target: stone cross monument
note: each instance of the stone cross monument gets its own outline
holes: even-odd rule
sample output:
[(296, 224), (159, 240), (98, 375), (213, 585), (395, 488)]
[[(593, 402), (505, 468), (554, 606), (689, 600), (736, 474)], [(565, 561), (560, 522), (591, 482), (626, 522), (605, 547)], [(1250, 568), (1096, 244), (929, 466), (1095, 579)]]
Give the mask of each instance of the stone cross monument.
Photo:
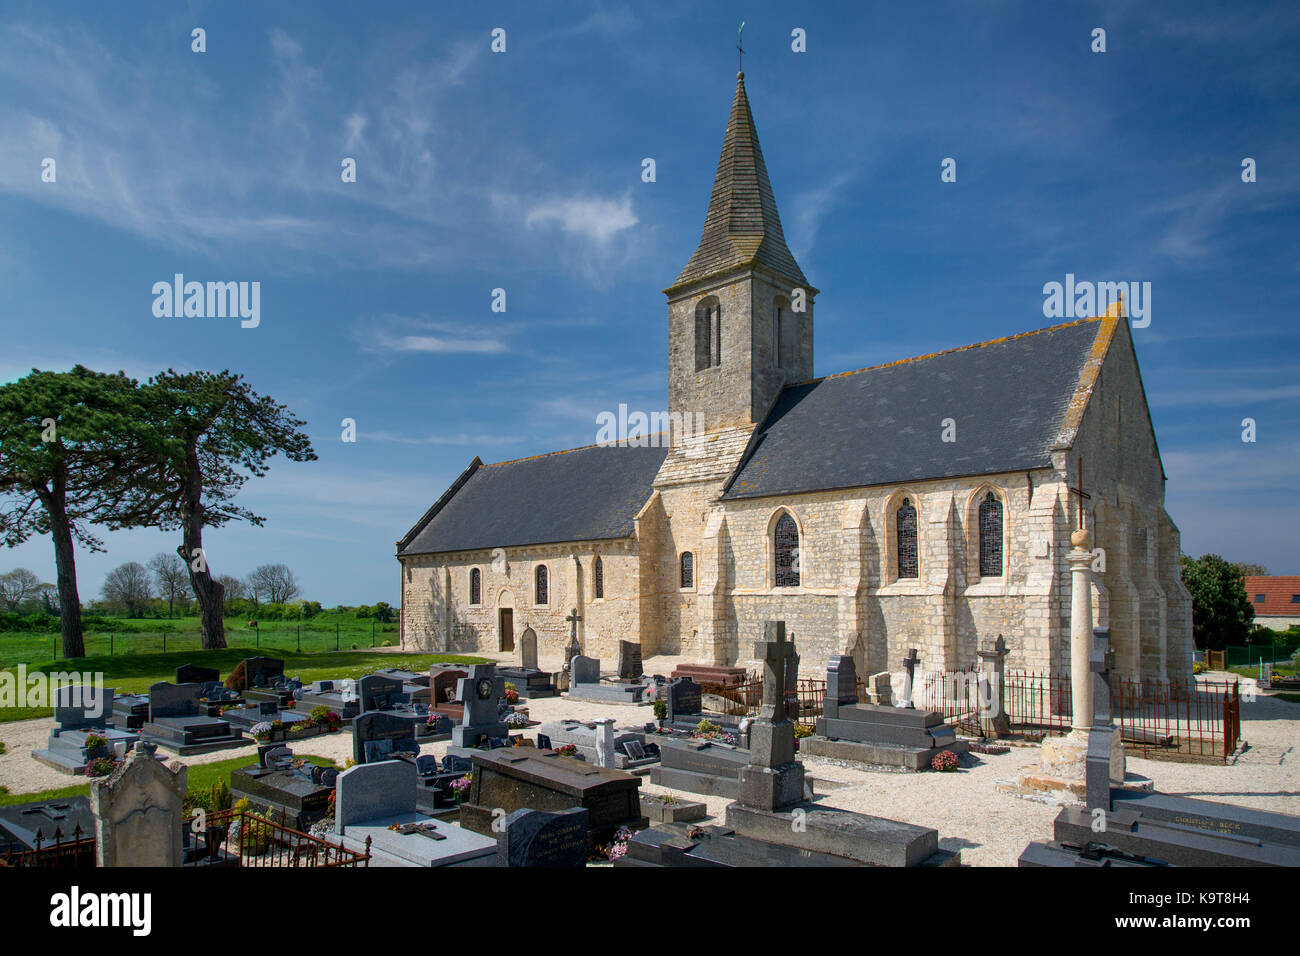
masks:
[(994, 739), (1010, 734), (1010, 724), (1005, 703), (1005, 658), (1009, 652), (1003, 637), (1000, 633), (994, 643), (977, 651), (982, 667), (979, 679), (979, 702), (981, 732), (987, 738)]
[(763, 660), (763, 699), (758, 715), (750, 729), (750, 763), (740, 770), (737, 800), (743, 806), (770, 811), (802, 801), (804, 788), (804, 767), (795, 760), (794, 728), (786, 709), (785, 674), (794, 652), (793, 645), (786, 640), (785, 625), (783, 621), (770, 621), (765, 624), (765, 640), (754, 644), (755, 656)]
[(565, 619), (571, 624), (571, 635), (570, 642), (565, 652), (565, 670), (569, 670), (569, 665), (573, 657), (582, 654), (582, 649), (577, 634), (577, 625), (584, 619), (578, 613), (575, 607)]
[(913, 697), (915, 670), (920, 661), (915, 648), (911, 648), (902, 662), (903, 670), (903, 685), (900, 695), (900, 699), (896, 702), (895, 707), (910, 709), (914, 708)]

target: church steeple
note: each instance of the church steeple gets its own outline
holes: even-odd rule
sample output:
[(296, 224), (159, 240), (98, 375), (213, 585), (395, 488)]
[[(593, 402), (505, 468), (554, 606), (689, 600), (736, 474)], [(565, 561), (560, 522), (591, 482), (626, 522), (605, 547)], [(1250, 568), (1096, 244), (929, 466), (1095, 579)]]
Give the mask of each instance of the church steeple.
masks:
[(764, 418), (782, 387), (813, 378), (813, 302), (818, 291), (810, 286), (786, 243), (741, 73), (737, 84), (699, 248), (666, 293), (669, 311), (669, 411), (703, 416), (706, 432), (752, 427)]
[(744, 74), (739, 72), (732, 106), (703, 231), (698, 248), (669, 290), (746, 265), (755, 265), (767, 269), (796, 286), (807, 287), (807, 281), (787, 246), (744, 85)]

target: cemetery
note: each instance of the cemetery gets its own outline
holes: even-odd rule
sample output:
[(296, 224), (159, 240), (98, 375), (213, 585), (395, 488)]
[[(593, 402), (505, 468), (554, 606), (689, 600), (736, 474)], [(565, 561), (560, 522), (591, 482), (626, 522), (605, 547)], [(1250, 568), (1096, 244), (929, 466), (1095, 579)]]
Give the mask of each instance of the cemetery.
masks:
[[(106, 759), (104, 775), (91, 777), (92, 795), (0, 808), (0, 860), (21, 866), (56, 857), (67, 865), (116, 865), (145, 856), (169, 866), (474, 866), (649, 867), (844, 866), (948, 867), (971, 866), (984, 836), (925, 821), (961, 819), (960, 774), (987, 780), (981, 796), (1038, 822), (1035, 835), (998, 858), (1002, 866), (1300, 866), (1300, 816), (1163, 790), (1131, 769), (1130, 734), (1116, 719), (1108, 633), (1090, 629), (1089, 680), (1061, 700), (1069, 733), (1026, 737), (998, 699), (1004, 644), (981, 647), (982, 673), (969, 692), (987, 705), (974, 716), (931, 694), (918, 652), (910, 649), (894, 674), (859, 676), (852, 656), (834, 656), (825, 663), (825, 679), (798, 679), (799, 656), (782, 621), (771, 621), (752, 648), (761, 672), (678, 663), (647, 676), (640, 655), (621, 649), (618, 670), (602, 676), (599, 662), (573, 647), (566, 666), (546, 673), (557, 690), (531, 701), (517, 662), (431, 666), (426, 674), (393, 666), (354, 678), (295, 683), (272, 657), (244, 660), (245, 690), (226, 687), (214, 669), (188, 665), (144, 695), (104, 693), (108, 705), (91, 712), (71, 687), (59, 696), (45, 740), (29, 753), (34, 763), (72, 775)], [(250, 748), (249, 759), (228, 772), (231, 809), (215, 809), (197, 831), (176, 809), (186, 792), (184, 761), (206, 761), (233, 747)], [(862, 783), (887, 780), (894, 797), (863, 801)], [(322, 766), (285, 745), (296, 736), (295, 750), (331, 756), (336, 767)], [(144, 818), (127, 809), (128, 791), (151, 806)], [(1106, 815), (1105, 832), (1095, 830), (1097, 810)], [(995, 781), (985, 775), (994, 762), (1003, 768)]]
[(113, 723), (115, 715), (106, 705), (114, 699), (113, 688), (104, 688), (94, 708), (88, 707), (82, 687), (66, 686), (58, 689), (54, 711), (55, 727), (50, 730), (46, 749), (32, 752), (33, 758), (59, 771), (71, 774), (85, 774), (96, 760), (110, 761), (122, 758), (140, 737), (137, 732), (116, 728)]

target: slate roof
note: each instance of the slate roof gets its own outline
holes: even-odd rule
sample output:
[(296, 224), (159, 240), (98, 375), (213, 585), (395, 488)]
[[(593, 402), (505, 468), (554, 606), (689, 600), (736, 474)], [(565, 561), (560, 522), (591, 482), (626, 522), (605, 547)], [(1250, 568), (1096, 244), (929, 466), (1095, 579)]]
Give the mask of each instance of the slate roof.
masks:
[[(1293, 597), (1300, 596), (1300, 576), (1245, 576), (1245, 588), (1248, 599), (1253, 603), (1256, 616), (1284, 616), (1289, 617), (1300, 616), (1300, 602), (1293, 602)], [(1255, 600), (1262, 595), (1264, 600)]]
[[(1051, 466), (1050, 454), (1101, 327), (1101, 319), (1085, 320), (786, 387), (755, 434), (753, 444), (722, 497), (732, 499), (900, 483), (915, 480), (1010, 472)], [(941, 442), (941, 422), (946, 418), (955, 419), (956, 442)]]
[(625, 538), (633, 532), (633, 518), (652, 494), (652, 482), (669, 449), (610, 446), (591, 446), (484, 466), (478, 458), (398, 544), (398, 555), (425, 554), (552, 543)]
[(744, 73), (738, 73), (736, 89), (703, 231), (699, 246), (670, 289), (742, 265), (757, 264), (793, 281), (794, 285), (808, 287), (808, 282), (787, 246), (744, 86)]

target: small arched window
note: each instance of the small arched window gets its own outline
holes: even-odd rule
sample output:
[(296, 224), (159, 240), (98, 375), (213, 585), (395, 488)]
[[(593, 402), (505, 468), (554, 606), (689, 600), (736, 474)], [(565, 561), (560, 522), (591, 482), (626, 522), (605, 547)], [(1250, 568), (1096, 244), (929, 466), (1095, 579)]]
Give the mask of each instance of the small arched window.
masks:
[(773, 313), (773, 346), (774, 364), (777, 369), (785, 369), (793, 367), (796, 348), (797, 323), (788, 300), (783, 297), (779, 297), (774, 300)]
[(479, 568), (474, 568), (470, 570), (469, 601), (470, 605), (481, 605), (481, 574)]
[(540, 605), (544, 605), (548, 604), (548, 580), (547, 567), (544, 565), (538, 565), (535, 572), (535, 604)]
[(690, 588), (694, 587), (693, 556), (692, 552), (683, 552), (680, 558), (680, 588)]
[(978, 513), (979, 529), (979, 572), (981, 577), (997, 577), (1003, 575), (1003, 506), (994, 493), (990, 490), (980, 504)]
[(797, 587), (800, 583), (800, 564), (799, 533), (797, 524), (789, 513), (785, 511), (777, 521), (774, 528), (774, 579), (776, 587)]
[(604, 599), (603, 562), (601, 556), (596, 556), (593, 563), (593, 580), (594, 598), (599, 599)]
[(919, 578), (919, 571), (917, 540), (917, 511), (909, 499), (904, 498), (896, 514), (898, 578)]
[(720, 303), (716, 297), (710, 296), (697, 305), (695, 315), (695, 368), (697, 372), (721, 365), (721, 336)]

